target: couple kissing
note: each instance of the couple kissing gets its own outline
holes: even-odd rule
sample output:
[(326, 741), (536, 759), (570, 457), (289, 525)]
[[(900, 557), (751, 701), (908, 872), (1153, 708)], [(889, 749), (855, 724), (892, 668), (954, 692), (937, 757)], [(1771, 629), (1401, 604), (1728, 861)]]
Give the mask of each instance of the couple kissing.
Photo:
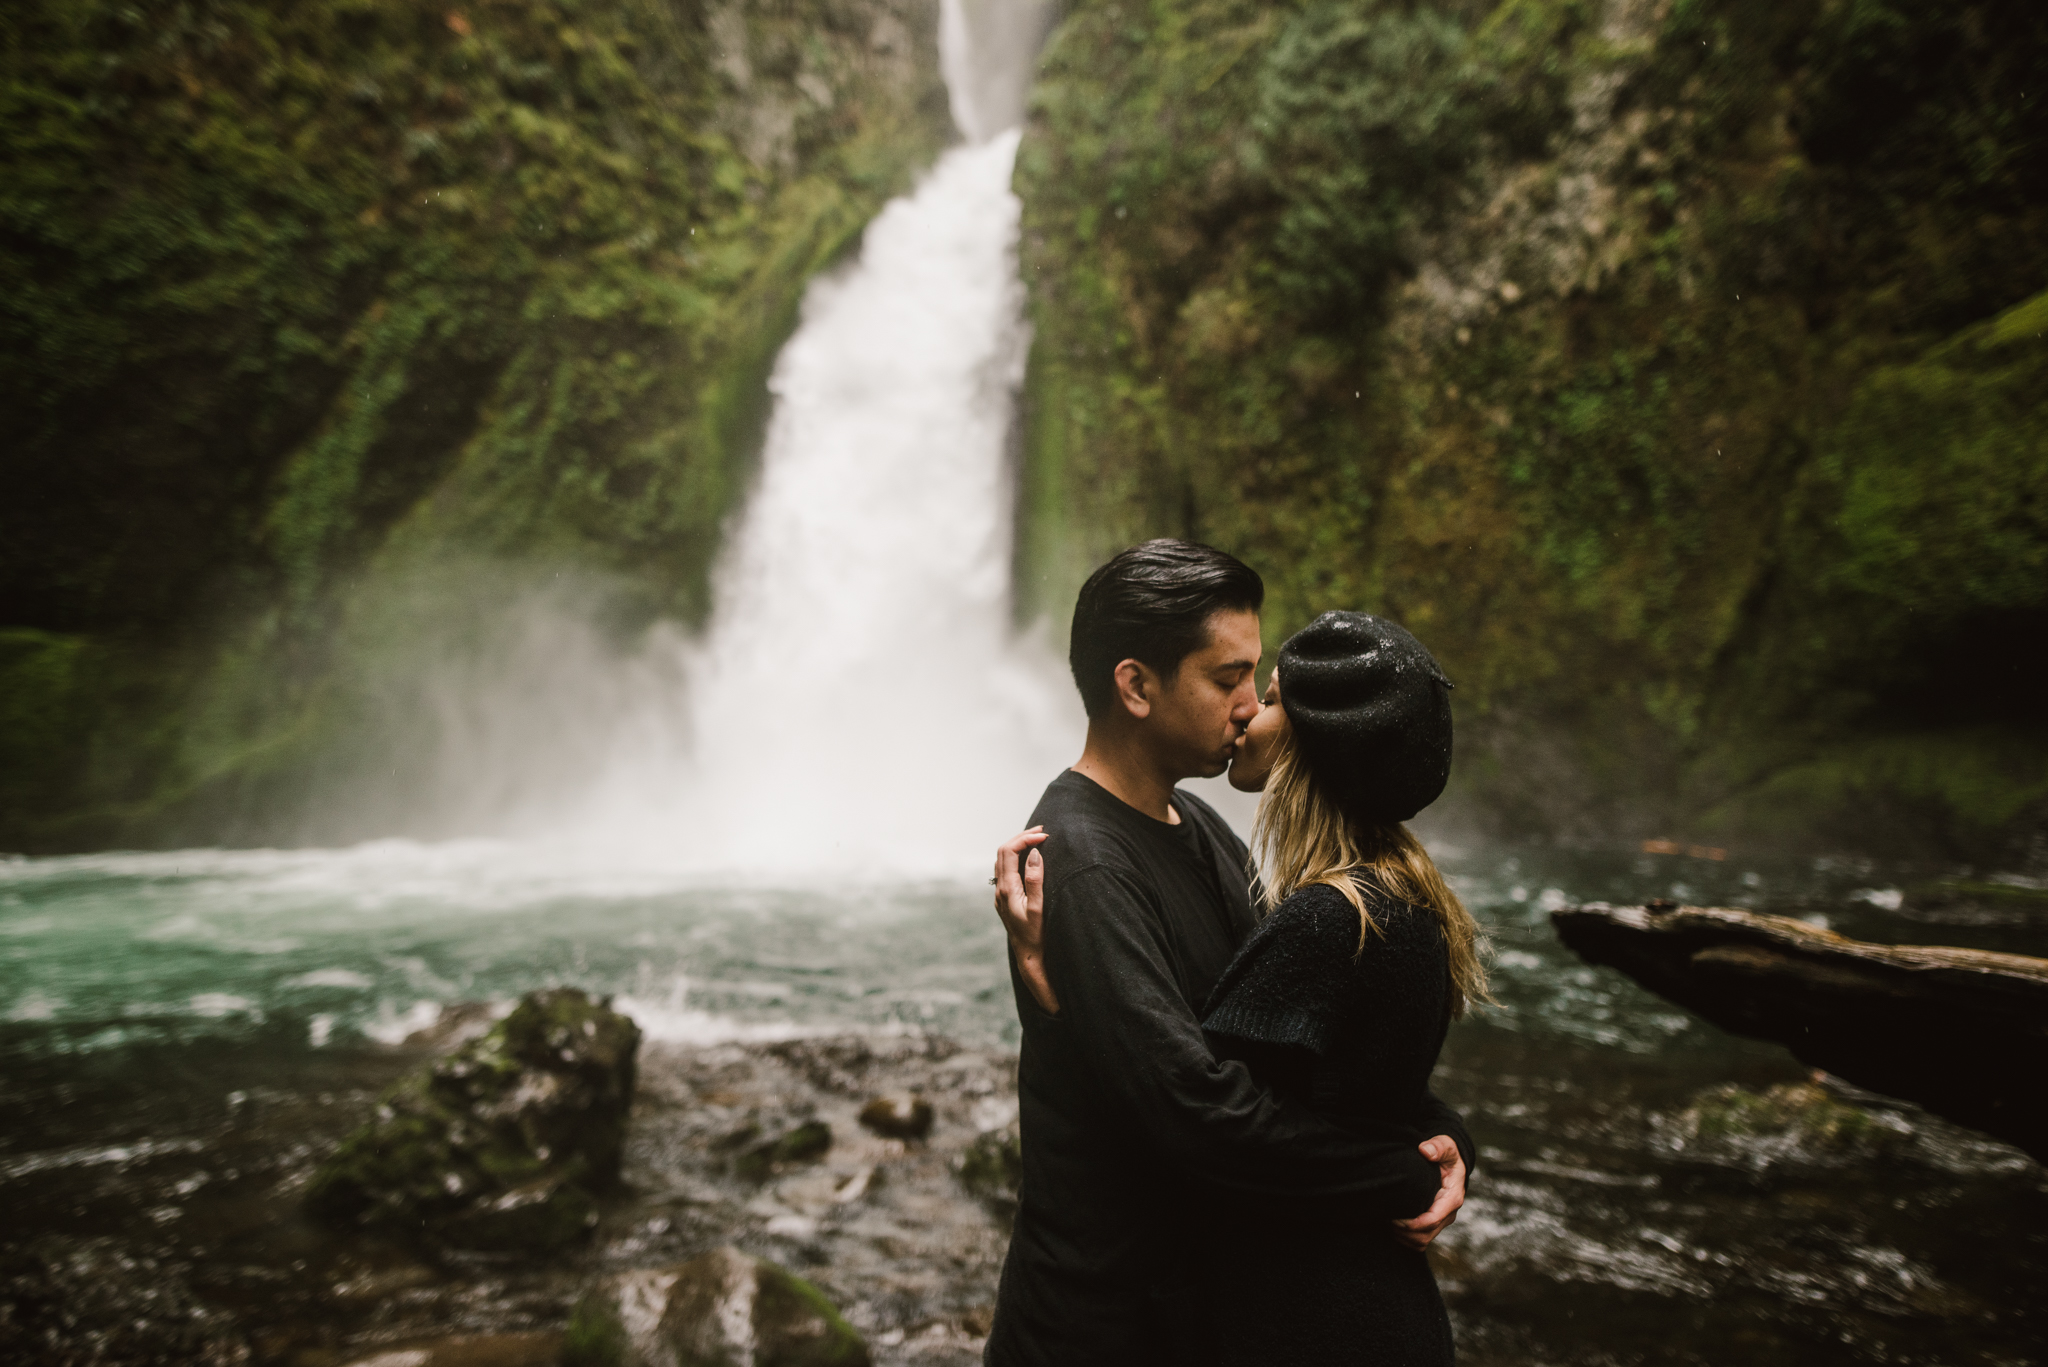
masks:
[[(1047, 788), (1026, 830), (997, 850), (996, 905), (1010, 938), (1013, 985), (1023, 1033), (1018, 1076), (1024, 1177), (985, 1360), (994, 1367), (1309, 1364), (1439, 1367), (1454, 1361), (1449, 1322), (1423, 1251), (1461, 1207), (1475, 1152), (1461, 1118), (1428, 1087), (1450, 1021), (1487, 994), (1476, 924), (1403, 823), (1442, 793), (1451, 762), (1450, 684), (1427, 650), (1397, 624), (1358, 612), (1328, 612), (1286, 642), (1263, 700), (1256, 685), (1264, 586), (1256, 572), (1218, 549), (1161, 539), (1123, 551), (1088, 578), (1075, 608), (1069, 661), (1089, 719), (1083, 756)], [(1175, 785), (1228, 772), (1234, 787), (1263, 792), (1254, 833), (1262, 879), (1245, 844), (1206, 803)]]

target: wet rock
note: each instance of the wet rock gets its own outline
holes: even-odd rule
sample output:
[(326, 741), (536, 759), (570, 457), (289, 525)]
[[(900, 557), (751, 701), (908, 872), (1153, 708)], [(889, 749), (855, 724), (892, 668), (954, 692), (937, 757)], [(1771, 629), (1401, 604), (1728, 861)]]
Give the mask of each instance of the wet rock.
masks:
[(564, 1341), (562, 1334), (550, 1332), (461, 1335), (385, 1346), (347, 1361), (342, 1367), (554, 1367), (562, 1360)]
[(1760, 1094), (1731, 1084), (1704, 1092), (1682, 1118), (1684, 1126), (1694, 1137), (1704, 1140), (1784, 1137), (1812, 1150), (1831, 1153), (1892, 1147), (1906, 1135), (1899, 1124), (1834, 1096), (1817, 1081), (1777, 1085)]
[(449, 1052), (484, 1036), (501, 1017), (502, 1012), (487, 1002), (459, 1002), (444, 1007), (433, 1024), (408, 1035), (404, 1041), (405, 1047), (427, 1049), (439, 1053)]
[(380, 1348), (367, 1355), (350, 1360), (344, 1367), (553, 1367), (562, 1360), (563, 1335), (550, 1332), (461, 1335)]
[(456, 1247), (475, 1249), (507, 1248), (536, 1250), (561, 1247), (582, 1237), (596, 1222), (596, 1202), (583, 1185), (559, 1173), (474, 1204), (448, 1218), (441, 1227), (441, 1239)]
[(922, 1140), (930, 1133), (934, 1117), (933, 1107), (921, 1097), (900, 1094), (880, 1096), (868, 1102), (859, 1114), (859, 1124), (884, 1137), (906, 1140)]
[(596, 1220), (593, 1193), (617, 1182), (641, 1032), (630, 1020), (572, 988), (528, 993), (505, 1019), (449, 1056), (402, 1079), (381, 1098), (375, 1118), (353, 1133), (315, 1175), (306, 1195), (309, 1209), (331, 1222), (381, 1228), (459, 1247), (510, 1252), (543, 1252), (580, 1238)]
[(833, 1138), (829, 1122), (813, 1120), (795, 1126), (778, 1136), (755, 1145), (740, 1156), (734, 1163), (735, 1173), (747, 1181), (760, 1182), (789, 1167), (818, 1161), (830, 1150)]
[(176, 1364), (180, 1367), (235, 1367), (250, 1361), (250, 1349), (231, 1317), (196, 1300), (176, 1268), (103, 1239), (50, 1237), (8, 1254), (0, 1264), (0, 1360), (8, 1363), (113, 1364)]
[(1022, 1172), (1021, 1137), (1017, 1126), (1012, 1125), (978, 1135), (960, 1157), (957, 1171), (963, 1184), (982, 1199), (1006, 1211), (1015, 1210)]
[(611, 1279), (578, 1305), (562, 1355), (565, 1367), (868, 1367), (872, 1359), (865, 1342), (817, 1287), (775, 1264), (723, 1247), (703, 1257), (665, 1269), (630, 1272)]

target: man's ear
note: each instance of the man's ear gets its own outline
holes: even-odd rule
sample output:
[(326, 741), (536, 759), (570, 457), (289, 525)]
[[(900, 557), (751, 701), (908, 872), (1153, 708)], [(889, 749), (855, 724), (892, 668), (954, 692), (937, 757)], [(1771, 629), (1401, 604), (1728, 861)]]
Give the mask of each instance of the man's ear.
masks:
[(1157, 687), (1157, 680), (1150, 669), (1136, 659), (1126, 659), (1119, 662), (1114, 672), (1114, 679), (1119, 703), (1131, 717), (1142, 720), (1149, 717)]

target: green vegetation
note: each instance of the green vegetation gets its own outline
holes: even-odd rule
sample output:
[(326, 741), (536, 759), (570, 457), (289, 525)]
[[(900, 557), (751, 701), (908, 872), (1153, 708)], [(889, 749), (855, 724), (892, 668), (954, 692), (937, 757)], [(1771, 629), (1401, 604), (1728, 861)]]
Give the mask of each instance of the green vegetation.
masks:
[(863, 1339), (844, 1319), (829, 1299), (811, 1282), (775, 1264), (758, 1262), (754, 1323), (760, 1345), (757, 1360), (795, 1367), (869, 1367), (873, 1359)]
[(1014, 1210), (1022, 1176), (1021, 1136), (1017, 1128), (1013, 1126), (981, 1134), (969, 1145), (959, 1161), (959, 1177), (967, 1188), (1002, 1211)]
[[(1930, 7), (1888, 0), (1075, 0), (1045, 54), (1018, 171), (1033, 316), (1017, 570), (1023, 612), (1059, 616), (1092, 563), (1143, 535), (1190, 534), (1239, 550), (1269, 575), (1274, 639), (1332, 604), (1384, 610), (1419, 631), (1458, 682), (1462, 757), (1447, 808), (1491, 832), (1836, 844), (1998, 860), (2048, 824), (2048, 736), (2034, 682), (2048, 656), (2048, 142), (2041, 91), (2048, 12), (2019, 0)], [(719, 529), (749, 475), (771, 366), (804, 286), (949, 134), (929, 0), (489, 0), (27, 2), (0, 14), (0, 442), (0, 848), (432, 836), (446, 749), (434, 689), (538, 670), (572, 644), (631, 640), (656, 617), (701, 618)], [(566, 774), (592, 747), (548, 737)]]
[(752, 1182), (764, 1182), (785, 1166), (816, 1162), (829, 1151), (833, 1142), (833, 1135), (829, 1124), (818, 1119), (798, 1124), (780, 1135), (754, 1145), (734, 1160), (734, 1172), (743, 1179)]
[(1873, 0), (1729, 0), (1252, 4), (1245, 0), (1081, 0), (1048, 46), (1018, 173), (1034, 324), (1018, 574), (1026, 613), (1062, 614), (1087, 567), (1143, 535), (1191, 535), (1237, 550), (1267, 573), (1275, 641), (1325, 607), (1358, 606), (1395, 615), (1432, 644), (1458, 685), (1462, 755), (1450, 808), (1484, 830), (1607, 838), (1689, 833), (1727, 843), (1828, 841), (1901, 853), (2000, 858), (2048, 821), (2048, 735), (2031, 682), (2048, 661), (2048, 122), (2030, 82), (2048, 56), (2048, 14), (2015, 0), (1931, 9)]
[(611, 1298), (596, 1291), (580, 1297), (573, 1309), (565, 1333), (561, 1359), (562, 1367), (624, 1367), (632, 1345), (617, 1307)]
[(466, 634), (489, 634), (492, 604), (570, 567), (615, 616), (701, 615), (719, 526), (745, 484), (764, 412), (765, 379), (809, 276), (843, 252), (879, 206), (951, 136), (927, 0), (799, 0), (707, 6), (684, 0), (318, 0), (278, 7), (241, 0), (27, 1), (0, 20), (0, 436), (11, 487), (0, 507), (1, 846), (30, 848), (157, 840), (293, 838), (302, 792), (341, 768), (400, 773), (416, 739), (378, 734), (380, 662)]
[(1817, 1152), (1896, 1147), (1903, 1131), (1883, 1125), (1865, 1109), (1836, 1099), (1816, 1083), (1779, 1084), (1759, 1094), (1730, 1084), (1701, 1094), (1683, 1118), (1692, 1135), (1704, 1140), (1790, 1136)]
[(325, 1220), (474, 1248), (551, 1249), (582, 1239), (596, 1220), (593, 1193), (617, 1182), (641, 1034), (632, 1021), (572, 988), (528, 993), (501, 1024), (455, 1053), (402, 1079), (380, 1097), (375, 1117), (348, 1136), (314, 1174), (305, 1192), (308, 1209)]

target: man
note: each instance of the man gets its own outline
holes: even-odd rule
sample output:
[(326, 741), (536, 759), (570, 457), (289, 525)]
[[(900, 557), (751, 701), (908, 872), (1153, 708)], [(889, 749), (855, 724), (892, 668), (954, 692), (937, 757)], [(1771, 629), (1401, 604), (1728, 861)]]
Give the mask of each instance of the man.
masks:
[[(1201, 1362), (1197, 1312), (1181, 1298), (1183, 1262), (1201, 1257), (1206, 1214), (1223, 1198), (1300, 1211), (1303, 1219), (1343, 1219), (1426, 1244), (1460, 1206), (1472, 1147), (1454, 1113), (1440, 1106), (1440, 1135), (1342, 1130), (1261, 1090), (1240, 1063), (1216, 1061), (1197, 1022), (1201, 1005), (1255, 920), (1247, 884), (1248, 850), (1208, 804), (1174, 787), (1183, 778), (1221, 775), (1259, 705), (1255, 690), (1264, 584), (1247, 566), (1216, 549), (1164, 539), (1126, 550), (1092, 575), (1077, 600), (1069, 660), (1090, 721), (1082, 759), (1050, 784), (1032, 817), (1039, 834), (1012, 840), (998, 856), (998, 910), (1025, 896), (1023, 877), (1043, 878), (1043, 946), (1013, 937), (1013, 986), (1024, 1031), (1019, 1078), (1024, 1170), (1018, 1211), (985, 1360), (995, 1367), (1068, 1367)], [(1018, 870), (1018, 851), (1042, 838), (1049, 858)]]

